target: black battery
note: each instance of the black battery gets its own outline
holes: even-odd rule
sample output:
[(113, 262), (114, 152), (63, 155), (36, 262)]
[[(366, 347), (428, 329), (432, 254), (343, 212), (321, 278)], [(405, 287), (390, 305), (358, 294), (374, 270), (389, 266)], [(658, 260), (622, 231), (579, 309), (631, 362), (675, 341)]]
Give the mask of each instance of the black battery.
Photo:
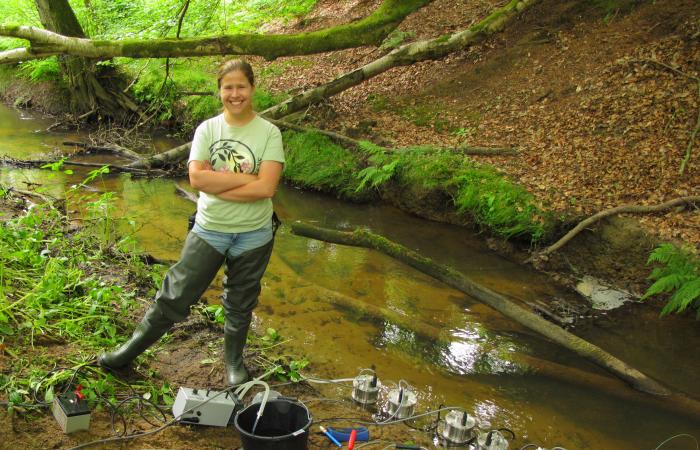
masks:
[(86, 400), (78, 398), (74, 392), (62, 394), (55, 397), (52, 407), (52, 411), (54, 416), (64, 433), (68, 434), (76, 431), (89, 429), (90, 419), (90, 410)]

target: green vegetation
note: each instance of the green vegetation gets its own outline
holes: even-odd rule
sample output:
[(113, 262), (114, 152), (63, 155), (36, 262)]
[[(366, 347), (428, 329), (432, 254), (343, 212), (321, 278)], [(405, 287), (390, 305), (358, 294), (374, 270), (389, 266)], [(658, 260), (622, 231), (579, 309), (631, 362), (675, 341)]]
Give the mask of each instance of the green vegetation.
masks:
[(286, 161), (284, 171), (284, 177), (293, 183), (300, 184), (309, 188), (336, 194), (340, 198), (356, 201), (368, 199), (369, 192), (359, 188), (360, 182), (355, 175), (362, 162), (354, 155), (343, 148), (331, 142), (329, 138), (318, 133), (307, 133), (285, 132), (284, 136), (286, 152)]
[(380, 49), (387, 51), (392, 50), (398, 47), (403, 44), (407, 40), (415, 37), (415, 32), (406, 32), (398, 30), (393, 30), (387, 37), (380, 46)]
[[(189, 134), (198, 123), (218, 113), (221, 105), (216, 95), (215, 75), (222, 58), (189, 58), (171, 59), (167, 73), (165, 59), (141, 60), (119, 58), (101, 64), (110, 64), (133, 80), (129, 93), (139, 102), (149, 107), (143, 117), (148, 117), (151, 124), (168, 126), (177, 121), (183, 134)], [(176, 37), (178, 20), (183, 4), (181, 0), (146, 0), (141, 2), (96, 0), (89, 2), (71, 2), (72, 6), (85, 32), (92, 38), (107, 39)], [(243, 32), (257, 32), (260, 26), (273, 21), (285, 22), (305, 14), (314, 7), (316, 0), (295, 0), (284, 2), (275, 2), (268, 0), (249, 0), (241, 2), (191, 2), (182, 24), (180, 36), (196, 36)], [(0, 2), (0, 23), (41, 26), (34, 2), (29, 0), (9, 0)], [(18, 75), (33, 82), (48, 81), (61, 81), (62, 76), (56, 56), (44, 60), (28, 61), (18, 65)], [(264, 84), (265, 77), (280, 75), (288, 66), (304, 62), (289, 61), (278, 65), (278, 72), (260, 73), (254, 103), (257, 110), (263, 110), (283, 100), (286, 96), (274, 95), (266, 90)], [(19, 39), (0, 38), (0, 51), (24, 46), (27, 42)]]
[(534, 244), (546, 237), (550, 230), (553, 220), (524, 188), (512, 182), (491, 167), (478, 164), (461, 154), (431, 147), (414, 147), (391, 151), (368, 142), (361, 142), (359, 156), (331, 142), (329, 138), (316, 133), (301, 133), (285, 132), (287, 156), (284, 174), (286, 179), (313, 189), (334, 193), (342, 198), (356, 201), (369, 199), (389, 183), (402, 190), (419, 194), (438, 192), (451, 199), (457, 212), (472, 217), (482, 227), (502, 237), (528, 239)]
[(430, 127), (440, 132), (455, 128), (447, 119), (441, 116), (441, 111), (434, 105), (414, 105), (416, 106), (405, 107), (399, 111), (399, 115), (406, 120), (420, 127)]
[(375, 112), (379, 112), (384, 111), (388, 109), (389, 100), (386, 96), (379, 94), (372, 93), (367, 96), (367, 101), (370, 105), (371, 109)]
[[(5, 368), (0, 375), (0, 398), (7, 399), (8, 410), (46, 406), (55, 395), (82, 384), (84, 393), (93, 407), (113, 409), (118, 401), (133, 395), (158, 403), (170, 404), (173, 400), (170, 386), (158, 378), (156, 370), (146, 370), (139, 381), (126, 384), (92, 364), (96, 353), (119, 344), (128, 338), (138, 320), (140, 305), (152, 295), (154, 281), (160, 281), (163, 267), (145, 265), (130, 235), (117, 233), (119, 222), (129, 220), (115, 216), (115, 200), (113, 192), (80, 195), (77, 186), (67, 192), (67, 200), (87, 205), (82, 228), (75, 229), (70, 219), (51, 204), (39, 205), (20, 217), (0, 222), (0, 353), (7, 357)], [(269, 331), (262, 337), (251, 336), (250, 348), (256, 356), (256, 362), (280, 379), (297, 381), (302, 377), (298, 372), (310, 362), (282, 352), (283, 341), (278, 332)], [(199, 307), (201, 313), (217, 324), (223, 323), (223, 308), (219, 305)], [(110, 171), (105, 167), (91, 171), (82, 184), (98, 180)], [(4, 204), (11, 204), (10, 189), (0, 186), (0, 196)], [(62, 160), (44, 167), (55, 172), (64, 171)], [(157, 350), (151, 349), (138, 359), (148, 358)]]
[(670, 244), (662, 244), (649, 255), (648, 264), (657, 263), (663, 266), (654, 268), (649, 278), (655, 281), (641, 298), (646, 299), (653, 296), (672, 293), (660, 315), (665, 315), (673, 312), (680, 313), (689, 308), (697, 308), (697, 317), (700, 318), (700, 258), (692, 248), (680, 248)]
[[(547, 234), (550, 221), (531, 195), (522, 187), (512, 182), (489, 166), (476, 163), (463, 155), (451, 151), (427, 147), (414, 147), (398, 151), (395, 182), (407, 188), (417, 187), (426, 191), (432, 190), (441, 191), (452, 197), (456, 208), (459, 213), (471, 215), (480, 226), (506, 238), (526, 238), (534, 243), (539, 241)], [(384, 159), (383, 168), (388, 163)]]

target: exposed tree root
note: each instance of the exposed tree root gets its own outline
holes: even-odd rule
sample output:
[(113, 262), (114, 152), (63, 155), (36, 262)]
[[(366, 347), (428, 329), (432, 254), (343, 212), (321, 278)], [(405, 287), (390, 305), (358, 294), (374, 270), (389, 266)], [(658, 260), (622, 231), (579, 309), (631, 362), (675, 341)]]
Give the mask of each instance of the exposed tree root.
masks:
[(606, 217), (618, 214), (627, 213), (639, 214), (652, 213), (668, 210), (677, 206), (698, 208), (698, 203), (700, 203), (700, 196), (687, 196), (678, 198), (656, 205), (624, 205), (601, 211), (593, 215), (582, 221), (575, 227), (555, 243), (545, 249), (529, 259), (528, 262), (544, 257), (559, 249), (588, 226)]

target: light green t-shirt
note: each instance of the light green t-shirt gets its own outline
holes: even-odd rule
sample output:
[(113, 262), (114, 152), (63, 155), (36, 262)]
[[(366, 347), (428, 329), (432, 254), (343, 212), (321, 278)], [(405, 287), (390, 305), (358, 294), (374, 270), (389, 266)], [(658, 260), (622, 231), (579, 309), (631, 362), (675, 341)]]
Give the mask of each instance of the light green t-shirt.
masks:
[[(209, 161), (215, 170), (257, 174), (262, 161), (276, 161), (284, 163), (284, 156), (281, 133), (278, 128), (258, 115), (249, 123), (241, 127), (228, 125), (222, 114), (205, 121), (197, 128), (194, 136), (188, 161)], [(223, 200), (211, 194), (200, 192), (197, 206), (196, 223), (207, 230), (231, 233), (237, 233), (256, 230), (270, 223), (273, 210), (271, 199), (263, 199), (252, 202), (239, 202)]]

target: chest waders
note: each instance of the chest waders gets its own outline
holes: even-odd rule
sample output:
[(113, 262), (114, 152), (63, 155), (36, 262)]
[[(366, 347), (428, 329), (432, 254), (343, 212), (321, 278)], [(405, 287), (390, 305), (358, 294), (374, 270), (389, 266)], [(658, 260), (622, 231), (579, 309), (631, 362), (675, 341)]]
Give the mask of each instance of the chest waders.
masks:
[[(274, 242), (274, 238), (262, 246), (248, 251), (234, 258), (226, 258), (193, 232), (189, 232), (179, 261), (169, 269), (157, 294), (154, 302), (134, 332), (130, 340), (114, 351), (102, 354), (98, 359), (99, 364), (109, 369), (119, 369), (127, 366), (139, 355), (166, 333), (175, 322), (183, 321), (189, 313), (190, 306), (198, 301), (211, 283), (223, 262), (226, 260), (223, 303), (225, 315), (224, 336), (224, 360), (226, 371), (226, 382), (232, 386), (248, 381), (249, 375), (243, 363), (243, 352), (252, 317), (252, 311), (256, 307), (261, 289), (261, 280), (269, 262)], [(274, 229), (275, 232), (279, 224), (277, 220)]]
[(268, 243), (258, 248), (247, 251), (236, 257), (227, 259), (225, 272), (223, 304), (225, 314), (224, 337), (224, 360), (226, 371), (226, 382), (230, 385), (236, 385), (249, 380), (249, 375), (243, 363), (243, 350), (245, 346), (247, 334), (251, 321), (253, 309), (256, 307), (261, 289), (261, 281), (269, 261), (273, 247), (274, 237)]
[(199, 300), (216, 275), (226, 257), (217, 251), (205, 241), (194, 233), (189, 233), (181, 253), (180, 260), (169, 269), (165, 276), (161, 288), (157, 293), (154, 302), (146, 313), (141, 322), (136, 328), (130, 340), (117, 349), (99, 356), (98, 363), (104, 367), (114, 369), (119, 369), (127, 366), (139, 355), (166, 333), (175, 322), (183, 321), (189, 313), (190, 306)]

